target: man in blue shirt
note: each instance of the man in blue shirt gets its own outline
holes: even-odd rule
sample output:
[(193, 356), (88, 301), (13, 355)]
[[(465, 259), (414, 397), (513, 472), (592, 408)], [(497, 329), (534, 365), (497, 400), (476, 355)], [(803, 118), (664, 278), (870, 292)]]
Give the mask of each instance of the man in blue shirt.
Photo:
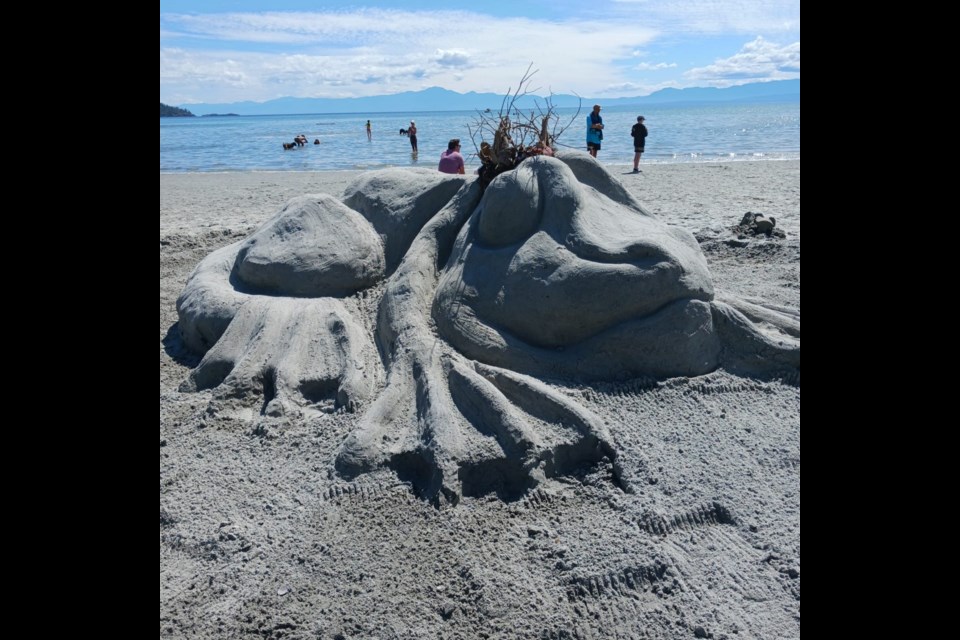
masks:
[(587, 137), (586, 135), (587, 149), (591, 156), (596, 157), (598, 152), (601, 148), (603, 123), (600, 115), (601, 105), (594, 105), (593, 110), (587, 117)]

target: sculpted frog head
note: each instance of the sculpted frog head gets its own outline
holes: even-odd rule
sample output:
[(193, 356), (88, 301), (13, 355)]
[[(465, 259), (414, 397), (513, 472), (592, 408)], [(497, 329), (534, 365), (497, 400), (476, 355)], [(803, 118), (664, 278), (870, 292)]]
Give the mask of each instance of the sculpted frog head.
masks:
[(440, 333), (461, 352), (477, 360), (536, 375), (598, 379), (640, 375), (697, 375), (717, 367), (719, 346), (713, 335), (709, 302), (714, 298), (712, 281), (700, 248), (690, 232), (668, 225), (628, 202), (616, 201), (577, 179), (570, 167), (560, 160), (541, 156), (525, 160), (516, 170), (503, 174), (491, 183), (468, 223), (463, 227), (439, 284), (432, 311)]

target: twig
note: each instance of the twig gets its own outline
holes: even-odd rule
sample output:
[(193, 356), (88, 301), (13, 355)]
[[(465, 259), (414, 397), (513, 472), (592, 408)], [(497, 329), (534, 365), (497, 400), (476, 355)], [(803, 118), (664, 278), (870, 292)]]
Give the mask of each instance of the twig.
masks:
[[(553, 154), (553, 147), (562, 133), (578, 118), (583, 100), (578, 96), (578, 110), (566, 125), (561, 123), (553, 103), (553, 91), (542, 103), (534, 96), (534, 109), (525, 114), (520, 110), (518, 101), (540, 89), (530, 89), (530, 82), (537, 72), (531, 62), (514, 91), (511, 86), (504, 97), (496, 117), (477, 110), (477, 116), (468, 131), (481, 162), (481, 183), (484, 188), (498, 174), (513, 169), (525, 158), (531, 155)], [(492, 139), (492, 144), (485, 141), (484, 137)]]

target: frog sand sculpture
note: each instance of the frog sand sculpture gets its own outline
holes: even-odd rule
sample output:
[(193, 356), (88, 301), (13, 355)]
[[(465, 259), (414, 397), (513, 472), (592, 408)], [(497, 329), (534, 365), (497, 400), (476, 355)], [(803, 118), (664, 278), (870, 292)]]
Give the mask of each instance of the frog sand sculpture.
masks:
[[(544, 381), (584, 383), (647, 376), (661, 378), (702, 375), (721, 367), (746, 376), (800, 371), (800, 312), (770, 307), (715, 293), (703, 254), (693, 236), (650, 215), (601, 165), (584, 153), (572, 152), (526, 159), (514, 170), (497, 176), (484, 191), (475, 179), (421, 170), (390, 169), (366, 174), (347, 188), (341, 201), (325, 194), (298, 197), (245, 240), (212, 253), (196, 267), (178, 301), (181, 334), (187, 347), (205, 355), (184, 386), (240, 397), (261, 397), (264, 414), (279, 415), (309, 407), (363, 411), (355, 429), (340, 446), (334, 468), (345, 478), (390, 467), (425, 497), (455, 502), (463, 495), (495, 494), (512, 500), (545, 480), (606, 460), (617, 483), (628, 491), (616, 444), (601, 419)], [(382, 292), (375, 322), (364, 318), (359, 300), (370, 291)]]

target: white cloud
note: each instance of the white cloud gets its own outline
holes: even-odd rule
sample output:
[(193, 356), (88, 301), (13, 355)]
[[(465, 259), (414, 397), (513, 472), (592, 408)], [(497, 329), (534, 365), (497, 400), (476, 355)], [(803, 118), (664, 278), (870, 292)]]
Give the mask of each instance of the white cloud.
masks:
[(635, 70), (644, 71), (652, 71), (668, 69), (677, 67), (677, 63), (655, 63), (657, 64), (643, 62), (633, 67)]
[[(161, 39), (161, 94), (172, 104), (250, 100), (261, 101), (283, 96), (314, 97), (339, 97), (387, 94), (439, 85), (459, 91), (489, 91), (499, 93), (516, 84), (531, 60), (539, 71), (530, 88), (594, 95), (603, 87), (624, 80), (621, 69), (611, 61), (628, 59), (631, 51), (649, 44), (657, 33), (635, 22), (590, 20), (550, 21), (516, 17), (506, 18), (461, 11), (411, 12), (362, 9), (346, 12), (176, 15), (161, 15), (161, 33), (176, 33), (176, 48), (166, 46), (174, 41)], [(450, 48), (451, 25), (462, 25), (469, 33), (469, 48)], [(569, 80), (569, 84), (557, 85), (558, 79)]]
[(738, 53), (728, 58), (717, 60), (712, 64), (685, 72), (684, 76), (695, 83), (704, 83), (714, 86), (729, 86), (751, 81), (796, 78), (800, 72), (800, 42), (782, 46), (768, 41), (758, 36), (755, 40), (744, 45)]
[(770, 33), (800, 30), (800, 0), (615, 0), (621, 12), (646, 21), (660, 30), (672, 33)]
[[(677, 60), (687, 67), (695, 56), (650, 47), (655, 43), (679, 48), (691, 39), (734, 34), (779, 34), (781, 41), (799, 40), (799, 0), (626, 0), (580, 7), (565, 20), (550, 20), (537, 17), (499, 17), (471, 11), (411, 11), (379, 9), (303, 12), (160, 14), (161, 96), (172, 104), (250, 100), (262, 101), (283, 96), (314, 97), (345, 97), (387, 94), (439, 86), (459, 91), (502, 92), (517, 82), (531, 61), (538, 70), (530, 89), (594, 96), (647, 93), (663, 87), (701, 85), (726, 86), (750, 81), (799, 77), (799, 42), (784, 47), (758, 37), (733, 56), (681, 73), (676, 63), (654, 61), (657, 57)], [(645, 84), (652, 71), (665, 83)]]
[(602, 93), (606, 95), (610, 95), (627, 92), (638, 92), (646, 89), (646, 85), (630, 82), (623, 82), (625, 83), (620, 83), (609, 85), (603, 89)]
[(469, 65), (470, 61), (470, 54), (465, 51), (456, 49), (448, 50), (444, 50), (438, 49), (436, 53), (436, 59), (437, 63), (443, 66), (454, 67), (463, 67)]
[(304, 44), (355, 44), (372, 41), (377, 38), (391, 38), (409, 36), (417, 33), (418, 25), (402, 12), (383, 10), (360, 9), (350, 12), (281, 12), (202, 14), (195, 15), (181, 14), (167, 14), (161, 17), (170, 27), (196, 37), (227, 41), (270, 43), (289, 45)]

